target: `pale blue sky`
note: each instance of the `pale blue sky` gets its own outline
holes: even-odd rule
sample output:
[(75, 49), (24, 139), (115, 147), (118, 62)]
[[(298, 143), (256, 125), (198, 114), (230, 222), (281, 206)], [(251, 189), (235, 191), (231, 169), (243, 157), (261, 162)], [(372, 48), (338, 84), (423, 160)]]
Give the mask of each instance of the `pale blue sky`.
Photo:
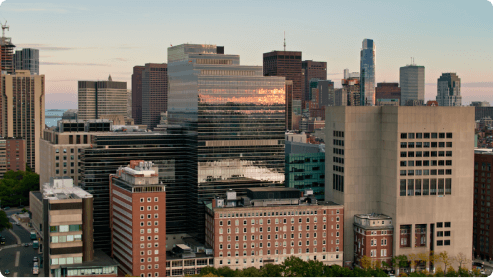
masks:
[(339, 86), (344, 68), (359, 72), (359, 53), (363, 38), (372, 38), (376, 45), (376, 82), (399, 82), (399, 67), (410, 63), (410, 57), (415, 57), (415, 63), (426, 67), (426, 99), (434, 99), (436, 95), (436, 81), (442, 72), (456, 72), (462, 80), (463, 103), (484, 99), (493, 102), (493, 5), (486, 0), (450, 1), (351, 0), (339, 1), (238, 1), (233, 0), (209, 1), (69, 1), (42, 1), (6, 0), (0, 7), (0, 20), (7, 20), (11, 30), (6, 32), (17, 46), (39, 48), (41, 59), (40, 73), (47, 75), (47, 108), (77, 108), (77, 80), (106, 79), (110, 73), (114, 80), (127, 81), (129, 89), (132, 67), (149, 62), (166, 62), (167, 47), (187, 42), (223, 45), (227, 54), (239, 54), (243, 65), (261, 65), (263, 52), (282, 49), (284, 31), (286, 31), (287, 50), (303, 51), (303, 58), (328, 62), (328, 77)]

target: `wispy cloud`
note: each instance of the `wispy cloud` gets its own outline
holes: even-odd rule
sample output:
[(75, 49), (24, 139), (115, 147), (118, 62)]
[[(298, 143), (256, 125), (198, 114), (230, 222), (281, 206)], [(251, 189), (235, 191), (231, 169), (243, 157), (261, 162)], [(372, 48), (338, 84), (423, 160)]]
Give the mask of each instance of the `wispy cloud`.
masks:
[[(88, 11), (88, 9), (84, 7), (73, 6), (67, 5), (62, 5), (42, 3), (13, 3), (9, 2), (7, 6), (6, 4), (3, 8), (4, 11), (21, 12), (37, 12), (60, 13), (67, 13), (84, 11)], [(0, 4), (5, 0), (1, 0)]]
[(67, 62), (40, 62), (40, 65), (54, 65), (73, 66), (103, 66), (108, 67), (111, 65), (107, 64), (91, 63), (85, 63)]
[(115, 60), (123, 62), (129, 61), (127, 59), (123, 58), (113, 58), (113, 60)]

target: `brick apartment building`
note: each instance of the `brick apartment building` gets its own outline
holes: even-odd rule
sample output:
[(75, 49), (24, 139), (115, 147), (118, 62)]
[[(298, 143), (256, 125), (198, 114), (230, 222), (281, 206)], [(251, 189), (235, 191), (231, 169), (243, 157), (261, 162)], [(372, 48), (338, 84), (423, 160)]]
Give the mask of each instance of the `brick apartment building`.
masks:
[(247, 189), (247, 197), (237, 198), (234, 191), (228, 191), (225, 199), (215, 198), (212, 203), (207, 205), (206, 216), (206, 244), (213, 246), (214, 262), (215, 267), (227, 266), (233, 269), (242, 269), (250, 267), (260, 268), (267, 263), (279, 264), (291, 256), (296, 256), (304, 260), (316, 260), (328, 265), (336, 264), (342, 266), (343, 248), (343, 231), (344, 211), (342, 206), (331, 202), (318, 203), (311, 190), (306, 190), (306, 197), (299, 189), (287, 188), (253, 188)]
[(26, 169), (27, 158), (26, 157), (26, 140), (23, 139), (7, 138), (5, 139), (0, 139), (0, 178), (3, 178), (4, 174), (9, 170), (16, 171), (25, 171)]
[[(374, 214), (354, 215), (354, 232), (355, 236), (354, 241), (354, 245), (355, 263), (361, 266), (361, 260), (363, 256), (368, 256), (373, 262), (380, 261), (380, 263), (385, 262), (390, 265), (393, 253), (393, 230), (392, 219), (386, 215)], [(410, 242), (409, 238), (406, 242)]]
[(145, 277), (164, 277), (166, 273), (165, 263), (166, 257), (166, 199), (165, 186), (158, 182), (158, 167), (151, 162), (145, 162), (141, 160), (132, 160), (127, 167), (120, 167), (115, 175), (110, 175), (110, 203), (111, 251), (112, 256), (120, 263), (119, 270), (119, 275), (127, 275)]

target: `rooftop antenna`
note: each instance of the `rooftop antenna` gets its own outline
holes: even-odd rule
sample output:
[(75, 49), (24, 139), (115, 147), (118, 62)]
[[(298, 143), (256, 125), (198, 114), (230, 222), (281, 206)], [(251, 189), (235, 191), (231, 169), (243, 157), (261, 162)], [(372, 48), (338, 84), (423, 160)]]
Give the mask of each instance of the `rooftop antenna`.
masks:
[(286, 44), (285, 31), (284, 32), (284, 51), (286, 51)]
[(6, 19), (5, 24), (1, 24), (0, 22), (2, 30), (2, 37), (5, 37), (5, 29), (9, 30), (9, 26), (7, 26), (7, 21)]

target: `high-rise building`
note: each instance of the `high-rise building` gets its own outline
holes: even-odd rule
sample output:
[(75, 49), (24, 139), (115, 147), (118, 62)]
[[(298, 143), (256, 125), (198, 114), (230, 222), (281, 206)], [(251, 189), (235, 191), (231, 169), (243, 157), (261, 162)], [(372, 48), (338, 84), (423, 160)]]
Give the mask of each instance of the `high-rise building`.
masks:
[[(326, 153), (326, 201), (332, 201), (344, 205), (345, 215), (345, 235), (344, 250), (345, 260), (353, 260), (355, 252), (353, 219), (355, 215), (374, 213), (390, 216), (395, 232), (393, 238), (394, 245), (393, 256), (432, 252), (439, 253), (447, 250), (449, 256), (456, 256), (460, 251), (471, 260), (473, 212), (473, 166), (474, 155), (472, 147), (474, 143), (474, 107), (425, 107), (382, 106), (380, 107), (328, 107), (326, 111), (326, 149), (331, 151)], [(382, 244), (377, 242), (376, 249)]]
[(134, 66), (133, 70), (132, 79), (132, 117), (134, 120), (135, 124), (142, 124), (142, 74), (146, 67), (144, 66)]
[[(304, 104), (305, 98), (305, 93), (303, 90), (303, 85), (306, 81), (302, 76), (302, 52), (298, 51), (274, 51), (263, 54), (263, 76), (280, 76), (285, 77), (286, 80), (293, 80), (293, 100), (301, 100)], [(317, 73), (316, 69), (314, 72)], [(326, 74), (325, 77), (326, 80)]]
[(27, 163), (29, 167), (37, 173), (40, 173), (39, 140), (42, 136), (45, 125), (45, 75), (33, 75), (27, 70), (19, 70), (13, 74), (1, 75), (0, 85), (1, 95), (1, 109), (0, 118), (2, 137), (12, 137), (26, 139), (27, 157)]
[(51, 177), (56, 177), (61, 176), (73, 178), (74, 185), (78, 186), (82, 178), (81, 172), (81, 161), (80, 156), (84, 149), (91, 147), (94, 136), (108, 133), (111, 134), (112, 122), (108, 120), (91, 120), (87, 121), (65, 120), (60, 120), (56, 129), (45, 129), (39, 143), (40, 155), (43, 159), (43, 167), (41, 167), (39, 174), (41, 184), (48, 183)]
[(490, 107), (490, 103), (487, 101), (474, 101), (472, 102), (471, 102), (470, 106), (479, 107)]
[(473, 247), (474, 257), (483, 260), (490, 261), (493, 256), (493, 248), (490, 244), (490, 241), (493, 242), (493, 224), (490, 223), (490, 217), (491, 199), (493, 196), (491, 193), (491, 177), (493, 173), (493, 153), (491, 149), (476, 149), (474, 156), (474, 200), (473, 233)]
[(334, 90), (334, 106), (347, 106), (347, 93), (343, 93), (343, 89), (342, 88), (338, 88)]
[(0, 39), (0, 70), (1, 72), (5, 72), (8, 74), (14, 74), (15, 71), (14, 66), (14, 51), (15, 45), (12, 44), (11, 39), (12, 38), (8, 37), (2, 36)]
[(363, 39), (363, 47), (361, 51), (360, 70), (360, 82), (361, 102), (360, 100), (361, 106), (374, 106), (375, 104), (375, 45), (372, 39)]
[(351, 72), (350, 74), (349, 69), (344, 69), (344, 79), (352, 79), (354, 78), (359, 79), (360, 77), (360, 73), (358, 72)]
[(146, 64), (145, 69), (142, 73), (142, 124), (147, 125), (147, 129), (153, 129), (159, 124), (160, 118), (160, 112), (167, 112), (168, 83), (167, 64)]
[(349, 79), (342, 79), (341, 83), (343, 88), (342, 89), (342, 94), (348, 103), (344, 104), (342, 105), (344, 106), (360, 106), (362, 105), (361, 101), (361, 97), (360, 82), (358, 78), (351, 78)]
[(399, 88), (399, 84), (397, 83), (378, 83), (376, 88), (375, 89), (375, 96), (376, 102), (379, 102), (379, 100), (388, 99), (396, 100), (400, 101), (401, 95), (401, 88)]
[(111, 74), (107, 81), (78, 81), (78, 120), (87, 120), (98, 119), (104, 115), (120, 115), (127, 116), (127, 82), (112, 81)]
[[(203, 202), (212, 199), (217, 194), (223, 194), (226, 189), (235, 189), (240, 194), (244, 194), (247, 187), (274, 185), (281, 186), (284, 181), (284, 135), (286, 128), (286, 105), (285, 78), (280, 76), (262, 76), (262, 66), (239, 66), (239, 55), (218, 54), (217, 45), (201, 45), (183, 44), (168, 48), (168, 72), (170, 89), (168, 93), (168, 120), (170, 124), (179, 124), (185, 126), (191, 134), (196, 134), (198, 143), (198, 178), (190, 190), (195, 204), (186, 204), (197, 206), (196, 215), (190, 215), (189, 220), (198, 228), (199, 234), (204, 235), (204, 209)], [(285, 58), (282, 51), (282, 58), (274, 61), (295, 60), (301, 75), (301, 52), (290, 52), (292, 57)], [(277, 70), (283, 65), (283, 71), (289, 69), (287, 65), (275, 62)], [(269, 65), (271, 56), (264, 54), (264, 63)], [(300, 78), (293, 82), (295, 87), (302, 83)], [(298, 95), (293, 87), (293, 96)], [(301, 90), (297, 90), (300, 97)]]
[[(101, 251), (95, 251), (93, 247), (93, 196), (79, 187), (73, 185), (72, 179), (66, 178), (51, 178), (49, 182), (42, 185), (40, 191), (30, 191), (30, 208), (32, 212), (32, 228), (39, 237), (40, 252), (42, 249), (44, 277), (79, 277), (83, 276), (102, 277), (118, 277), (117, 268), (119, 264)], [(38, 269), (41, 262), (37, 261)]]
[(26, 171), (26, 140), (22, 139), (9, 138), (3, 139), (0, 138), (0, 180), (8, 170), (17, 171)]
[(293, 82), (290, 80), (286, 80), (285, 90), (286, 94), (286, 101), (285, 99), (286, 105), (286, 113), (285, 111), (286, 117), (286, 130), (293, 130), (294, 128), (294, 121), (295, 113), (293, 103)]
[(443, 73), (441, 77), (437, 80), (437, 95), (436, 99), (440, 107), (441, 106), (462, 106), (461, 87), (461, 81), (459, 77), (454, 73)]
[(302, 74), (303, 72), (302, 78), (304, 93), (303, 91), (304, 99), (302, 100), (308, 101), (312, 100), (309, 98), (310, 93), (310, 80), (314, 78), (321, 80), (327, 80), (327, 62), (318, 62), (310, 60), (306, 60), (302, 62)]
[(126, 275), (137, 277), (164, 277), (166, 273), (165, 263), (166, 259), (166, 187), (159, 180), (159, 169), (151, 161), (131, 160), (127, 167), (120, 166), (115, 174), (110, 175), (109, 185), (110, 199), (111, 252), (112, 256), (119, 262), (121, 271)]
[(186, 233), (192, 229), (191, 217), (194, 213), (189, 211), (193, 205), (196, 188), (192, 184), (197, 181), (195, 139), (191, 136), (183, 134), (173, 134), (141, 132), (115, 132), (112, 134), (98, 135), (93, 138), (92, 148), (85, 148), (81, 155), (81, 173), (82, 179), (80, 184), (83, 189), (94, 195), (94, 248), (103, 250), (109, 254), (111, 245), (110, 218), (110, 202), (109, 175), (114, 174), (121, 165), (126, 165), (132, 160), (141, 160), (152, 161), (159, 169), (159, 180), (166, 188), (166, 229), (168, 234)]
[(16, 50), (14, 56), (13, 55), (14, 62), (14, 66), (15, 70), (29, 70), (32, 75), (39, 75), (39, 50), (37, 49), (26, 48), (21, 50)]
[(400, 91), (401, 89), (400, 105), (406, 106), (408, 101), (421, 101), (421, 103), (424, 103), (425, 86), (425, 67), (412, 64), (400, 68)]
[[(217, 198), (211, 199), (212, 203), (207, 204), (206, 215), (206, 243), (212, 247), (214, 256), (214, 267), (218, 268), (224, 266), (240, 269), (251, 267), (260, 268), (268, 264), (282, 264), (289, 256), (295, 256), (305, 261), (311, 260), (320, 262), (326, 265), (343, 265), (343, 240), (347, 237), (344, 233), (345, 215), (343, 206), (332, 202), (317, 202), (312, 190), (307, 189), (302, 192), (298, 189), (288, 188), (247, 188), (246, 197), (239, 198), (234, 190), (228, 190), (223, 198)], [(233, 229), (232, 238), (229, 234)]]
[(131, 90), (127, 90), (127, 111), (126, 118), (130, 119), (134, 119), (132, 117), (132, 92)]

